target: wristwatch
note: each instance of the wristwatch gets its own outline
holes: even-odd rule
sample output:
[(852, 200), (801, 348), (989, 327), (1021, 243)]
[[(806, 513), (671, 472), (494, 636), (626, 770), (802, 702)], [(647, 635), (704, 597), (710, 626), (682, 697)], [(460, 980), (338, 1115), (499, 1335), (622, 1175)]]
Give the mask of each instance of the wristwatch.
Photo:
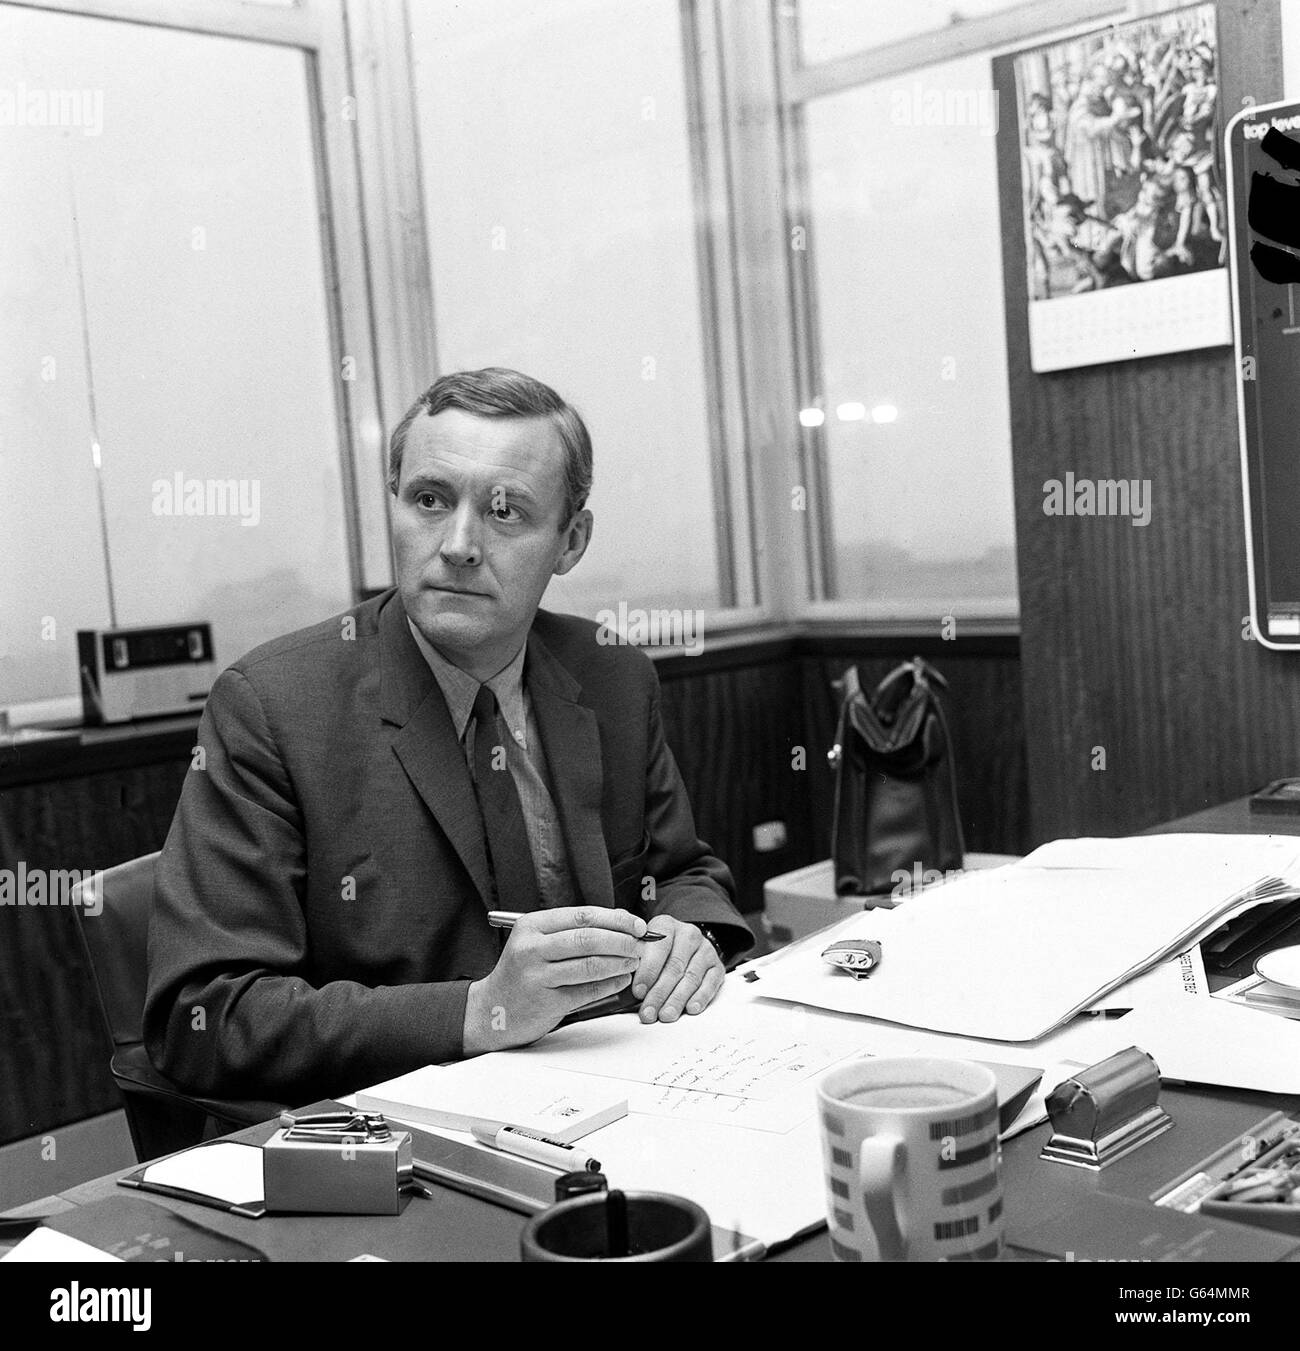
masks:
[(713, 947), (724, 967), (726, 963), (726, 951), (716, 929), (708, 923), (694, 922), (696, 926)]

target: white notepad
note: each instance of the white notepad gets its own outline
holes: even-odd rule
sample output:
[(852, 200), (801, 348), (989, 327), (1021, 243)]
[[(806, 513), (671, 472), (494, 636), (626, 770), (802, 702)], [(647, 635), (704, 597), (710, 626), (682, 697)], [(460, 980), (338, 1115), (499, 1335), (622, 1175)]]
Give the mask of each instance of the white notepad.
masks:
[(531, 1130), (568, 1144), (628, 1114), (627, 1094), (614, 1092), (584, 1076), (541, 1067), (512, 1066), (508, 1077), (491, 1055), (446, 1066), (428, 1066), (362, 1091), (355, 1096), (360, 1108), (435, 1127), (468, 1132), (474, 1125), (512, 1125)]
[(156, 1187), (165, 1187), (198, 1194), (229, 1205), (241, 1205), (261, 1202), (264, 1196), (262, 1147), (236, 1141), (215, 1141), (170, 1156), (148, 1165), (140, 1174), (140, 1182)]

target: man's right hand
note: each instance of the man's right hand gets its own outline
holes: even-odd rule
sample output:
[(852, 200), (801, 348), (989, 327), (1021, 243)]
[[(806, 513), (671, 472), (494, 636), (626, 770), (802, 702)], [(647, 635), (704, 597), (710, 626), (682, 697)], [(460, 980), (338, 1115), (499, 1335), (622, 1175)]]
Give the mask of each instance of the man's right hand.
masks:
[(644, 920), (624, 910), (588, 906), (558, 908), (525, 913), (515, 925), (492, 973), (469, 987), (463, 1031), (463, 1048), (465, 1056), (531, 1043), (557, 1026), (569, 1013), (626, 988), (640, 963), (641, 947), (637, 940), (648, 930)]

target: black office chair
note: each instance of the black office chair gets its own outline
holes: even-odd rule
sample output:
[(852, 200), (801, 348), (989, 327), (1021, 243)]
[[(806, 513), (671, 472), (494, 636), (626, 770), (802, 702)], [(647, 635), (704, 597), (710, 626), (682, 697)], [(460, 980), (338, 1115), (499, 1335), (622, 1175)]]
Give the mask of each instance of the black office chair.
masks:
[(153, 902), (157, 852), (110, 868), (99, 875), (102, 907), (94, 917), (85, 914), (81, 892), (96, 881), (78, 883), (72, 901), (84, 952), (95, 983), (101, 1011), (113, 1049), (110, 1069), (122, 1094), (136, 1157), (141, 1162), (277, 1116), (284, 1105), (270, 1102), (214, 1099), (188, 1094), (155, 1069), (143, 1044), (142, 1023), (146, 990), (148, 918)]

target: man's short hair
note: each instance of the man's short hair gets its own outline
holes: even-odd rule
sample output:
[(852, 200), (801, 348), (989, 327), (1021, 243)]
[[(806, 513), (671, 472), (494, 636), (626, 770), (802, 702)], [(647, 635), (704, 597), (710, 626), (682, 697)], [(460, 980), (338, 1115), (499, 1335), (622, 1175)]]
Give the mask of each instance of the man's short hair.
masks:
[(436, 380), (416, 401), (395, 427), (390, 438), (388, 487), (397, 494), (406, 435), (412, 422), (422, 414), (432, 415), (454, 408), (480, 417), (501, 418), (546, 417), (557, 430), (564, 452), (565, 504), (560, 526), (562, 531), (585, 504), (593, 482), (593, 457), (589, 433), (580, 415), (548, 385), (509, 368), (490, 367), (479, 370), (449, 373)]

